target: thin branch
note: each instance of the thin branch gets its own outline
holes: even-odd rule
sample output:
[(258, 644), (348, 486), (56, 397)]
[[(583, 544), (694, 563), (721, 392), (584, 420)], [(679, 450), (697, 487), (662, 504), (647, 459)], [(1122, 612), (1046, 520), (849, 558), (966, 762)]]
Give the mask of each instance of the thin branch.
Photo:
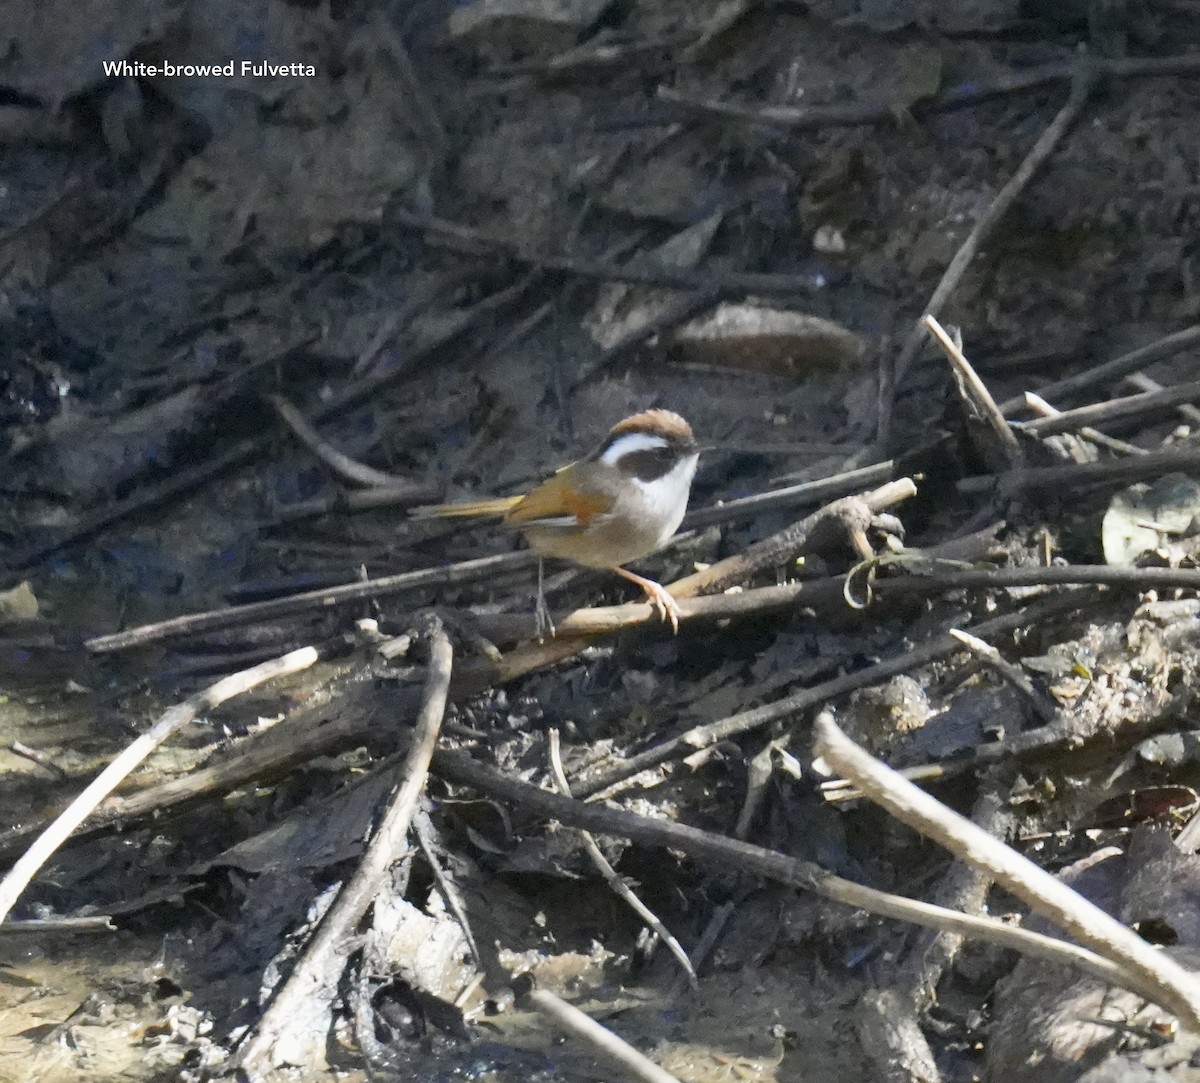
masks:
[[(1200, 323), (1174, 333), (1108, 361), (1071, 376), (1050, 383), (1038, 388), (1038, 393), (1048, 398), (1059, 399), (1070, 396), (1077, 392), (1122, 378), (1172, 356), (1200, 343)], [(1006, 415), (1019, 411), (1024, 405), (1023, 396), (1017, 396), (1001, 404), (1001, 410)]]
[[(559, 1027), (588, 1045), (600, 1056), (620, 1067), (629, 1077), (642, 1083), (679, 1083), (678, 1079), (659, 1066), (611, 1031), (577, 1008), (547, 990), (533, 988), (531, 975), (523, 975), (514, 986), (517, 991), (517, 1004), (522, 1005), (528, 1003), (552, 1019)], [(521, 988), (522, 981), (529, 987)]]
[(873, 584), (873, 590), (883, 595), (936, 593), (958, 589), (1066, 585), (1101, 585), (1139, 590), (1162, 589), (1181, 589), (1200, 590), (1200, 569), (1115, 566), (1105, 565), (1055, 565), (1045, 567), (1031, 566), (1006, 568), (935, 571), (926, 574), (880, 579)]
[[(657, 916), (649, 909), (616, 871), (602, 853), (590, 832), (580, 829), (579, 834), (589, 859), (609, 886), (659, 937), (679, 963), (694, 990), (698, 988), (697, 976), (686, 953), (675, 937)], [(560, 793), (567, 797), (573, 796), (562, 764), (559, 731), (552, 727), (548, 732), (548, 754), (553, 778)]]
[(1200, 982), (1197, 977), (1061, 881), (904, 779), (853, 743), (824, 712), (815, 720), (815, 752), (857, 785), (868, 797), (903, 823), (941, 845), (961, 860), (984, 872), (1084, 944), (1121, 967), (1122, 975), (1116, 982), (1171, 1010), (1188, 1026), (1200, 1030)]
[[(922, 644), (905, 646), (893, 657), (851, 673), (844, 674), (771, 703), (692, 728), (581, 780), (573, 781), (574, 792), (580, 797), (589, 797), (650, 768), (729, 738), (795, 716), (801, 712), (853, 691), (873, 685), (961, 650), (961, 643), (949, 634), (938, 636)], [(983, 637), (1024, 627), (1082, 605), (1082, 596), (1070, 592), (1045, 599), (1025, 609), (978, 623), (971, 630), (975, 635)]]
[(1010, 495), (1020, 491), (1051, 491), (1058, 495), (1077, 487), (1123, 483), (1156, 477), (1165, 473), (1193, 470), (1200, 467), (1200, 448), (1193, 449), (1160, 451), (1125, 459), (1036, 468), (1026, 467), (1000, 474), (981, 475), (962, 479), (956, 484), (960, 493), (987, 493), (998, 487), (1002, 493)]
[(1200, 380), (1136, 394), (1061, 412), (1055, 415), (1016, 424), (1025, 431), (1041, 436), (1073, 431), (1085, 426), (1123, 418), (1133, 417), (1200, 399)]
[(529, 250), (518, 240), (433, 216), (398, 209), (389, 213), (399, 224), (426, 234), (429, 241), (468, 251), (486, 250), (503, 253), (506, 257), (545, 271), (556, 271), (580, 277), (652, 287), (688, 290), (714, 291), (718, 294), (811, 295), (819, 290), (819, 281), (815, 276), (762, 272), (738, 272), (714, 269), (692, 271), (681, 268), (658, 267), (639, 262), (619, 264), (592, 261), (585, 258)]
[(576, 801), (505, 776), (459, 752), (439, 748), (432, 767), (439, 776), (501, 798), (571, 826), (631, 840), (637, 844), (675, 849), (727, 872), (733, 870), (765, 878), (880, 915), (932, 928), (985, 939), (1028, 955), (1076, 967), (1109, 983), (1118, 983), (1127, 975), (1123, 968), (1085, 948), (1005, 924), (994, 919), (967, 914), (866, 887), (828, 873), (818, 865), (771, 850), (671, 821), (646, 817), (593, 802)]
[(138, 737), (101, 772), (42, 833), (0, 882), (0, 923), (5, 920), (22, 893), (37, 873), (68, 838), (124, 779), (157, 748), (183, 726), (229, 699), (273, 679), (300, 671), (314, 664), (319, 656), (313, 647), (306, 647), (227, 677), (165, 711), (146, 733)]
[(1016, 689), (1031, 706), (1035, 713), (1046, 724), (1056, 722), (1057, 713), (1053, 705), (1035, 689), (1030, 679), (1019, 666), (1006, 660), (995, 647), (971, 633), (951, 628), (948, 633), (957, 639), (974, 655), (980, 659)]
[[(924, 310), (927, 315), (938, 317), (972, 261), (996, 225), (1003, 217), (1079, 116), (1091, 93), (1093, 80), (1086, 71), (1074, 75), (1069, 98), (1031, 149), (1016, 171), (981, 215), (948, 266)], [(924, 340), (924, 327), (919, 323), (910, 332), (893, 366), (891, 378), (891, 393), (895, 395)]]
[(849, 497), (834, 502), (783, 530), (753, 544), (743, 552), (670, 584), (669, 591), (678, 599), (716, 592), (746, 581), (758, 573), (790, 562), (803, 549), (814, 547), (838, 530), (844, 538), (855, 528), (865, 530), (871, 527), (873, 516), (916, 495), (916, 484), (909, 478), (900, 478), (859, 497)]
[[(1200, 59), (1193, 53), (1173, 57), (1113, 59), (1089, 58), (1083, 61), (1054, 62), (999, 74), (988, 80), (972, 80), (913, 103), (908, 110), (917, 116), (965, 107), (1002, 95), (1025, 91), (1053, 83), (1072, 81), (1078, 77), (1081, 63), (1094, 75), (1118, 78), (1147, 77), (1174, 74), (1194, 74), (1200, 71)], [(754, 105), (716, 100), (661, 85), (656, 91), (659, 100), (687, 111), (771, 127), (801, 130), (835, 126), (854, 126), (896, 121), (896, 103), (893, 99), (807, 107)]]
[(374, 598), (394, 595), (435, 585), (462, 584), (488, 579), (501, 571), (509, 572), (534, 567), (537, 555), (525, 550), (459, 562), (442, 568), (431, 568), (299, 593), (285, 597), (177, 617), (85, 641), (85, 648), (94, 653), (109, 653), (185, 635), (240, 626), (314, 610), (325, 611), (330, 608)]
[(381, 488), (393, 493), (402, 492), (414, 503), (427, 503), (438, 500), (442, 494), (437, 487), (381, 471), (352, 459), (325, 441), (297, 408), (280, 394), (270, 394), (266, 398), (279, 417), (301, 444), (338, 476), (350, 483), (370, 488)]
[[(1149, 392), (1162, 390), (1164, 386), (1156, 380), (1142, 372), (1134, 372), (1125, 377), (1126, 382), (1136, 387), (1141, 391)], [(1177, 413), (1192, 425), (1200, 424), (1200, 408), (1189, 404), (1182, 404), (1177, 407)]]
[(994, 434), (1001, 454), (1010, 466), (1020, 465), (1024, 458), (1023, 451), (1012, 430), (1001, 413), (987, 387), (968, 360), (959, 344), (954, 341), (932, 314), (926, 313), (920, 322), (946, 355), (961, 391), (973, 412), (983, 418)]
[(421, 705), (395, 794), (354, 874), (331, 905), (289, 977), (277, 993), (238, 1056), (240, 1067), (255, 1076), (283, 1064), (305, 1066), (322, 1059), (327, 1034), (312, 1029), (313, 1001), (331, 1005), (353, 943), (351, 934), (382, 887), (392, 864), (405, 849), (408, 831), (426, 782), (431, 758), (441, 730), (451, 676), (454, 650), (440, 626), (431, 635), (429, 667)]
[(685, 517), (680, 530), (695, 530), (764, 512), (819, 503), (824, 500), (837, 498), (859, 492), (866, 486), (881, 485), (893, 479), (895, 463), (889, 460), (877, 464), (847, 471), (816, 480), (722, 502), (717, 506), (690, 511)]
[[(1083, 426), (1076, 430), (1077, 435), (1089, 441), (1119, 454), (1140, 456), (1148, 453), (1147, 449), (1110, 436), (1089, 426)], [(1027, 406), (1042, 418), (1061, 417), (1063, 412), (1052, 405), (1039, 395), (1033, 392), (1027, 391), (1024, 396)]]

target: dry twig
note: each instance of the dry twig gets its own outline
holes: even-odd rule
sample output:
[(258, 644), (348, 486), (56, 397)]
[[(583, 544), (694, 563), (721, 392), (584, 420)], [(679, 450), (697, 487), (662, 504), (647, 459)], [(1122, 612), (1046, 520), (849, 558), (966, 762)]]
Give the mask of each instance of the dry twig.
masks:
[[(983, 212), (948, 266), (925, 308), (927, 316), (938, 317), (968, 267), (996, 225), (1003, 217), (1079, 116), (1091, 92), (1093, 81), (1090, 73), (1077, 71), (1073, 78), (1071, 93), (1065, 103), (1031, 149), (1014, 174)], [(909, 334), (892, 368), (889, 395), (894, 395), (900, 387), (923, 341), (924, 325), (918, 324)], [(884, 399), (879, 438), (883, 442), (890, 426), (890, 397)]]
[(313, 1028), (314, 1016), (322, 1017), (336, 994), (342, 971), (354, 945), (350, 935), (382, 887), (390, 866), (405, 849), (408, 831), (426, 782), (430, 761), (441, 730), (451, 676), (453, 650), (440, 626), (431, 635), (429, 668), (421, 706), (394, 796), (354, 874), (322, 918), (308, 946), (239, 1053), (239, 1065), (252, 1076), (263, 1075), (282, 1063), (306, 1067), (323, 1063), (327, 1032)]
[(168, 738), (197, 716), (232, 698), (275, 678), (303, 670), (316, 662), (319, 654), (311, 647), (306, 647), (281, 657), (227, 677), (165, 711), (146, 733), (138, 737), (103, 770), (42, 833), (8, 872), (0, 884), (0, 923), (6, 918), (26, 886), (56, 851), (96, 808), (131, 772)]
[(442, 494), (436, 486), (380, 471), (347, 456), (325, 441), (297, 408), (280, 394), (267, 395), (267, 400), (279, 417), (302, 445), (338, 476), (351, 484), (387, 490), (391, 494), (402, 493), (413, 504), (437, 501)]
[[(698, 988), (696, 973), (686, 953), (678, 941), (657, 916), (649, 909), (616, 871), (604, 856), (591, 833), (582, 829), (579, 833), (590, 861), (613, 891), (656, 933), (679, 963), (693, 988)], [(548, 733), (548, 752), (553, 778), (560, 793), (567, 797), (573, 796), (562, 764), (559, 731), (552, 727)]]
[(566, 1032), (583, 1041), (605, 1059), (617, 1065), (638, 1083), (679, 1083), (678, 1079), (656, 1064), (613, 1032), (553, 993), (533, 987), (531, 975), (523, 975), (514, 985), (519, 1006), (528, 1003), (552, 1019)]
[(1200, 979), (1059, 880), (909, 782), (850, 741), (826, 712), (815, 722), (816, 753), (841, 772), (878, 805), (906, 824), (989, 876), (1121, 969), (1114, 983), (1130, 989), (1175, 1013), (1187, 1025), (1200, 1030)]

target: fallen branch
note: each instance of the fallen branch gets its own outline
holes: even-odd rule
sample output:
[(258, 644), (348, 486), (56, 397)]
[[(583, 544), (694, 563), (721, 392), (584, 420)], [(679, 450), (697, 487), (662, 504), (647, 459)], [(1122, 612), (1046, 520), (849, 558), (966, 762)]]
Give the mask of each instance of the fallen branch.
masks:
[(1200, 399), (1200, 380), (1167, 387), (1060, 412), (1053, 416), (1015, 423), (1022, 430), (1041, 436), (1073, 431), (1083, 427), (1123, 418), (1133, 417)]
[(906, 825), (938, 843), (960, 859), (981, 870), (1095, 952), (1116, 964), (1122, 973), (1113, 983), (1130, 989), (1173, 1012), (1189, 1027), (1200, 1030), (1200, 979), (1062, 882), (909, 782), (850, 741), (825, 712), (815, 721), (815, 753), (853, 782), (868, 797)]
[[(698, 989), (697, 976), (690, 960), (675, 936), (635, 893), (604, 856), (591, 833), (580, 829), (580, 836), (589, 859), (613, 892), (627, 904), (638, 916), (661, 940), (679, 963), (693, 989)], [(562, 764), (559, 731), (552, 727), (548, 733), (548, 749), (552, 775), (559, 792), (568, 798), (573, 796)]]
[(829, 873), (816, 865), (781, 853), (665, 819), (654, 819), (596, 803), (575, 801), (503, 775), (456, 751), (441, 749), (435, 754), (433, 768), (440, 777), (506, 800), (567, 825), (627, 839), (636, 843), (676, 850), (728, 872), (732, 870), (762, 877), (883, 916), (931, 928), (982, 938), (1031, 956), (1073, 966), (1113, 984), (1126, 976), (1122, 967), (1084, 948), (1054, 938), (1013, 927), (991, 918), (970, 915), (859, 885)]
[(513, 983), (518, 1006), (531, 1005), (553, 1020), (563, 1030), (584, 1042), (603, 1058), (618, 1066), (639, 1083), (679, 1083), (678, 1079), (663, 1069), (611, 1031), (577, 1008), (550, 992), (533, 987), (532, 976), (525, 974)]
[(920, 322), (946, 356), (968, 410), (987, 424), (995, 439), (983, 450), (997, 450), (990, 458), (995, 466), (1006, 465), (1013, 468), (1024, 461), (1024, 453), (1011, 428), (1000, 412), (986, 385), (965, 356), (961, 347), (945, 330), (934, 316), (927, 313)]
[(93, 653), (109, 653), (185, 635), (240, 626), (313, 610), (326, 611), (330, 608), (379, 597), (391, 596), (433, 585), (462, 584), (488, 579), (501, 571), (521, 570), (536, 566), (536, 555), (526, 550), (460, 562), (440, 568), (430, 568), (305, 592), (285, 597), (177, 617), (85, 641), (84, 646)]
[[(1048, 398), (1060, 398), (1127, 376), (1200, 343), (1200, 323), (1164, 337), (1146, 345), (1069, 377), (1054, 381), (1037, 389), (1039, 394)], [(1006, 416), (1024, 407), (1023, 396), (1017, 396), (1001, 404), (1001, 410)]]
[(306, 647), (239, 673), (228, 676), (164, 712), (146, 733), (138, 737), (103, 770), (42, 833), (8, 872), (0, 884), (0, 922), (4, 921), (28, 884), (55, 852), (113, 790), (158, 747), (187, 723), (231, 698), (278, 677), (294, 673), (313, 665), (319, 656), (314, 648)]
[(980, 475), (963, 479), (957, 483), (958, 491), (964, 493), (988, 493), (996, 489), (1006, 496), (1022, 491), (1063, 493), (1082, 486), (1126, 483), (1156, 477), (1166, 473), (1193, 470), (1200, 467), (1200, 449), (1160, 451), (1125, 459), (1035, 468), (1026, 467), (999, 474)]
[[(961, 642), (947, 633), (922, 644), (905, 647), (895, 656), (854, 672), (841, 675), (766, 705), (697, 726), (587, 777), (573, 782), (574, 793), (582, 797), (594, 795), (645, 770), (729, 738), (788, 718), (850, 692), (875, 684), (961, 650)], [(1022, 610), (981, 622), (971, 628), (972, 633), (981, 637), (1017, 629), (1078, 607), (1083, 599), (1072, 591), (1046, 599)]]
[(392, 864), (405, 851), (408, 831), (427, 778), (430, 761), (439, 736), (450, 683), (453, 653), (449, 640), (439, 626), (431, 635), (429, 668), (421, 705), (395, 794), (355, 872), (321, 920), (298, 962), (237, 1055), (240, 1067), (252, 1076), (263, 1076), (284, 1063), (306, 1068), (323, 1063), (327, 1031), (312, 1028), (313, 1015), (325, 1016), (336, 995), (342, 972), (355, 944), (351, 935), (382, 887)]
[[(927, 316), (938, 317), (970, 264), (996, 225), (1003, 217), (1079, 116), (1091, 93), (1093, 80), (1087, 69), (1074, 73), (1070, 95), (1051, 123), (1037, 140), (1016, 171), (980, 216), (947, 268), (924, 309)], [(901, 386), (909, 368), (924, 340), (924, 325), (918, 324), (910, 332), (891, 370), (889, 394), (885, 400), (886, 409), (880, 420), (880, 441), (885, 440), (890, 423), (890, 401)]]
[(436, 486), (383, 472), (350, 458), (325, 441), (297, 408), (282, 395), (272, 394), (267, 396), (267, 400), (279, 417), (301, 444), (340, 478), (355, 485), (386, 490), (391, 494), (403, 494), (415, 504), (432, 502), (441, 498), (441, 492)]

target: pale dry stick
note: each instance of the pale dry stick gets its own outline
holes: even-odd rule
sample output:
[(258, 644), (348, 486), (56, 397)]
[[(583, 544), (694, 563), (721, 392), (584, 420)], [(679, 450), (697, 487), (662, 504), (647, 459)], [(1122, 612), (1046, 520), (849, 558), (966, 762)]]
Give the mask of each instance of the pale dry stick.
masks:
[(372, 488), (382, 488), (394, 493), (399, 491), (411, 496), (413, 503), (435, 501), (442, 495), (437, 487), (381, 471), (353, 459), (339, 451), (322, 438), (297, 407), (280, 394), (269, 394), (267, 401), (298, 441), (340, 478), (352, 484)]
[(1052, 417), (1045, 417), (1026, 422), (1014, 423), (1023, 431), (1043, 436), (1072, 431), (1085, 425), (1132, 417), (1200, 399), (1200, 380), (1161, 388), (1157, 391), (1144, 392), (1061, 412)]
[(952, 627), (948, 633), (958, 640), (973, 654), (998, 673), (1023, 696), (1043, 722), (1052, 724), (1057, 718), (1057, 712), (1051, 703), (1035, 689), (1029, 678), (1019, 666), (1006, 660), (995, 647), (971, 633)]
[[(1143, 392), (1152, 392), (1164, 390), (1164, 386), (1156, 380), (1142, 372), (1136, 372), (1126, 376), (1125, 381)], [(1192, 424), (1200, 424), (1200, 408), (1190, 404), (1180, 404), (1176, 408), (1178, 414)]]
[(1200, 979), (1052, 875), (906, 780), (846, 737), (828, 712), (821, 712), (814, 724), (816, 753), (857, 785), (870, 799), (905, 824), (981, 871), (1120, 969), (1121, 976), (1113, 983), (1132, 990), (1173, 1012), (1186, 1026), (1200, 1030)]
[(1122, 967), (1078, 945), (1004, 924), (996, 919), (972, 915), (862, 886), (827, 872), (814, 863), (672, 821), (654, 819), (596, 803), (574, 801), (531, 784), (509, 778), (459, 752), (439, 748), (434, 760), (434, 770), (442, 777), (510, 801), (571, 826), (628, 839), (639, 844), (674, 849), (726, 871), (733, 870), (765, 878), (889, 918), (987, 940), (1007, 948), (1060, 965), (1074, 966), (1106, 982), (1115, 984), (1129, 975)]
[[(1082, 71), (1075, 73), (1068, 99), (1031, 149), (1016, 171), (984, 211), (951, 261), (925, 307), (925, 314), (938, 317), (968, 267), (995, 226), (1006, 213), (1079, 116), (1091, 92), (1094, 80), (1090, 73)], [(924, 339), (924, 328), (919, 322), (908, 335), (892, 370), (891, 387), (893, 394), (898, 391)]]
[[(1050, 383), (1038, 388), (1039, 394), (1057, 399), (1094, 386), (1126, 377), (1157, 362), (1170, 357), (1200, 343), (1200, 323), (1179, 331), (1077, 374)], [(1005, 416), (1020, 410), (1024, 405), (1023, 396), (1017, 396), (999, 405)], [(1158, 388), (1144, 388), (1152, 391)]]
[[(1146, 455), (1148, 451), (1128, 442), (1112, 437), (1089, 426), (1083, 426), (1077, 430), (1077, 435), (1117, 453), (1128, 455)], [(1042, 417), (1060, 417), (1063, 412), (1052, 405), (1035, 392), (1027, 391), (1024, 396), (1026, 403), (1031, 410)]]
[[(660, 938), (679, 963), (694, 990), (699, 988), (696, 973), (685, 951), (671, 932), (634, 892), (603, 855), (590, 832), (580, 829), (579, 834), (590, 861), (611, 888)], [(548, 752), (553, 778), (560, 793), (567, 797), (572, 796), (561, 758), (560, 734), (557, 728), (551, 728), (548, 732)]]
[(165, 711), (145, 734), (138, 737), (106, 767), (36, 839), (0, 882), (0, 922), (4, 921), (22, 893), (37, 873), (58, 849), (116, 787), (159, 746), (183, 726), (226, 701), (273, 679), (306, 669), (317, 661), (318, 653), (313, 647), (306, 647), (226, 677)]
[(84, 646), (93, 653), (106, 653), (128, 649), (171, 638), (244, 625), (310, 611), (320, 611), (369, 599), (394, 595), (431, 586), (477, 582), (500, 573), (535, 567), (537, 555), (527, 550), (459, 562), (442, 567), (430, 568), (304, 592), (293, 595), (172, 618), (85, 641)]
[(1024, 460), (1023, 451), (1012, 430), (997, 406), (989, 390), (967, 359), (961, 347), (944, 329), (933, 314), (928, 313), (919, 321), (945, 354), (962, 392), (976, 412), (983, 417), (997, 437), (999, 448), (1011, 467), (1018, 465)]
[[(441, 729), (451, 677), (454, 650), (440, 625), (431, 634), (429, 667), (420, 708), (394, 796), (353, 875), (326, 912), (301, 957), (238, 1054), (238, 1064), (253, 1078), (265, 1077), (281, 1064), (309, 1065), (322, 1061), (327, 1033), (312, 1027), (313, 1017), (324, 1016), (336, 995), (345, 963), (354, 946), (351, 934), (377, 895), (393, 862), (404, 852), (408, 831), (426, 782), (429, 766)], [(314, 1013), (313, 1003), (322, 1007)]]
[(528, 1003), (553, 1020), (563, 1030), (586, 1043), (601, 1056), (623, 1069), (631, 1078), (642, 1083), (679, 1083), (678, 1079), (605, 1027), (577, 1008), (550, 992), (532, 987), (532, 976), (524, 975), (518, 981), (528, 984), (529, 989), (518, 988), (517, 1004)]

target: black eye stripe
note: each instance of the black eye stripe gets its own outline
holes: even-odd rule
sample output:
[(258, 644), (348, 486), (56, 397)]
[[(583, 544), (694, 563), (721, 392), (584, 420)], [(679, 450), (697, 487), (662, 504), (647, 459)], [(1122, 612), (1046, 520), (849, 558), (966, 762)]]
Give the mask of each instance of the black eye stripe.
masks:
[(622, 474), (644, 481), (653, 481), (669, 473), (679, 460), (679, 455), (676, 449), (668, 447), (632, 451), (618, 458), (615, 465)]

